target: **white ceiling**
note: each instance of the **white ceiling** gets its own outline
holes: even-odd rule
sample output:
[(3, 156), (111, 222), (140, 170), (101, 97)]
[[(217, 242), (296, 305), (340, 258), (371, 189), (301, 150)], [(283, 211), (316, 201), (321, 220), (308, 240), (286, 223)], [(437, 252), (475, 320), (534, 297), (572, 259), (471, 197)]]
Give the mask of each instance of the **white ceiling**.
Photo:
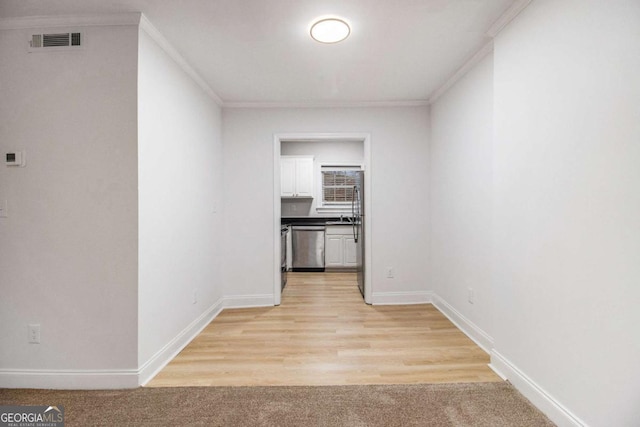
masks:
[[(182, 55), (225, 104), (244, 103), (324, 103), (424, 101), (489, 40), (486, 31), (515, 1), (513, 0), (77, 0), (0, 0), (0, 17), (56, 15), (77, 15), (142, 11), (151, 22)], [(314, 42), (307, 33), (314, 17), (335, 15), (346, 19), (352, 25), (352, 33), (346, 41), (331, 46)]]

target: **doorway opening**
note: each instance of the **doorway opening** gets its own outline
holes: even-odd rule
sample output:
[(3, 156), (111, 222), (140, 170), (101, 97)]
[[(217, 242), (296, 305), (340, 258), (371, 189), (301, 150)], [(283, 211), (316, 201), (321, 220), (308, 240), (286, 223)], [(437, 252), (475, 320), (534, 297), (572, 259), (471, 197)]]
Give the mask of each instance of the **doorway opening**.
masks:
[[(344, 192), (339, 185), (328, 185), (325, 177), (356, 166), (363, 172), (360, 198), (364, 201), (358, 214), (362, 217), (356, 235), (361, 245), (361, 289), (365, 303), (370, 304), (373, 291), (370, 271), (371, 259), (371, 158), (370, 135), (366, 133), (295, 133), (295, 134), (274, 134), (273, 148), (274, 156), (274, 274), (273, 279), (274, 305), (281, 305), (282, 279), (287, 270), (283, 268), (282, 249), (286, 242), (281, 235), (281, 217), (331, 218), (335, 220), (353, 221), (351, 199), (344, 199)], [(290, 171), (290, 157), (305, 163), (305, 158), (313, 158), (313, 177), (311, 187), (303, 185), (290, 188), (289, 181), (283, 179), (281, 173), (290, 173), (295, 177), (295, 169)], [(302, 168), (309, 167), (303, 164)], [(331, 154), (339, 152), (344, 154)]]

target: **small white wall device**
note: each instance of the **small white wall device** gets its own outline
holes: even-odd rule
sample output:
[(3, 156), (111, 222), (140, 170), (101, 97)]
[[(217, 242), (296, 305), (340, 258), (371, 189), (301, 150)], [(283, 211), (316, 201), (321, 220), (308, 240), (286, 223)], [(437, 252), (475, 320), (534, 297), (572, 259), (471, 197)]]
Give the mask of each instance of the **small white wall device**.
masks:
[(26, 164), (26, 157), (25, 152), (21, 151), (16, 151), (14, 152), (7, 152), (5, 155), (5, 162), (6, 166), (11, 166), (24, 167)]

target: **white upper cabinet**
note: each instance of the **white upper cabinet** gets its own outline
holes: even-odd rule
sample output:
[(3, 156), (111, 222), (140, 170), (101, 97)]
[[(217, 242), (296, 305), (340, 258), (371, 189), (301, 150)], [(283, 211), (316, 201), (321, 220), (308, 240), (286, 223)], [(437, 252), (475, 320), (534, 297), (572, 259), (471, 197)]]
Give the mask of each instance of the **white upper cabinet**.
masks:
[(282, 157), (280, 162), (281, 168), (281, 197), (294, 197), (296, 190), (296, 163), (295, 159)]
[(300, 158), (296, 159), (296, 197), (313, 197), (314, 187), (314, 170), (313, 157), (306, 158)]
[(296, 197), (307, 198), (313, 198), (314, 188), (314, 160), (312, 156), (281, 156), (281, 197), (288, 198)]

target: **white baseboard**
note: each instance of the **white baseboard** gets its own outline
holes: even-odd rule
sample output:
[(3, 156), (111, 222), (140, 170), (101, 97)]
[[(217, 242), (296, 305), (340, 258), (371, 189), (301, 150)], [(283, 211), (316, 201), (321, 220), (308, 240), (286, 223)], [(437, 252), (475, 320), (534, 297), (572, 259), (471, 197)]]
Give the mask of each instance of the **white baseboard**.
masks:
[(409, 292), (374, 292), (372, 295), (372, 305), (401, 305), (424, 304), (432, 303), (433, 292), (429, 291), (413, 291)]
[[(138, 369), (108, 370), (24, 370), (0, 369), (0, 388), (82, 389), (101, 389), (134, 388), (147, 383), (185, 347), (225, 308), (237, 308), (273, 306), (274, 299), (272, 294), (226, 296), (220, 299)], [(508, 360), (493, 348), (493, 339), (481, 329), (432, 291), (420, 291), (418, 292), (393, 292), (373, 293), (372, 298), (374, 305), (432, 304), (477, 344), (491, 355), (490, 367), (502, 378), (509, 381), (528, 399), (555, 423), (561, 427), (583, 427), (587, 425), (568, 410)]]
[(274, 294), (255, 294), (253, 295), (232, 295), (224, 297), (224, 308), (244, 308), (259, 307), (274, 306)]
[(167, 365), (174, 358), (214, 319), (219, 315), (221, 311), (227, 308), (241, 308), (252, 307), (273, 306), (273, 295), (265, 295), (231, 296), (221, 298), (204, 313), (187, 327), (176, 337), (142, 366), (139, 370), (140, 385), (145, 385)]
[(138, 373), (139, 381), (139, 385), (146, 385), (158, 373), (183, 349), (222, 311), (224, 304), (224, 298), (219, 298), (213, 305), (197, 318), (139, 368)]
[(27, 388), (50, 389), (107, 389), (134, 388), (138, 387), (138, 373), (136, 369), (126, 370), (19, 370), (4, 369), (0, 371), (0, 388)]
[(494, 342), (493, 338), (469, 319), (468, 319), (443, 299), (436, 294), (433, 295), (433, 305), (479, 346), (486, 352), (490, 354), (493, 348)]
[(507, 359), (494, 349), (491, 352), (491, 362), (489, 366), (501, 377), (507, 380), (534, 405), (539, 409), (556, 424), (560, 427), (583, 427), (587, 425), (551, 396), (541, 387), (532, 380), (515, 366)]
[(186, 346), (225, 308), (234, 308), (274, 306), (274, 299), (272, 293), (263, 295), (229, 296), (220, 299), (189, 325), (147, 361), (139, 369), (121, 370), (41, 370), (19, 369), (0, 369), (0, 388), (74, 389), (107, 389), (134, 388), (147, 383), (159, 372)]
[(463, 332), (491, 356), (490, 368), (503, 379), (507, 380), (549, 418), (560, 427), (583, 427), (587, 425), (573, 414), (516, 367), (507, 359), (494, 349), (494, 339), (435, 293), (433, 299), (433, 305)]
[(221, 298), (206, 311), (189, 325), (164, 347), (154, 355), (143, 365), (139, 369), (107, 370), (56, 370), (4, 369), (0, 370), (0, 388), (27, 388), (50, 389), (110, 389), (135, 388), (148, 382), (206, 327), (222, 310), (224, 300)]

